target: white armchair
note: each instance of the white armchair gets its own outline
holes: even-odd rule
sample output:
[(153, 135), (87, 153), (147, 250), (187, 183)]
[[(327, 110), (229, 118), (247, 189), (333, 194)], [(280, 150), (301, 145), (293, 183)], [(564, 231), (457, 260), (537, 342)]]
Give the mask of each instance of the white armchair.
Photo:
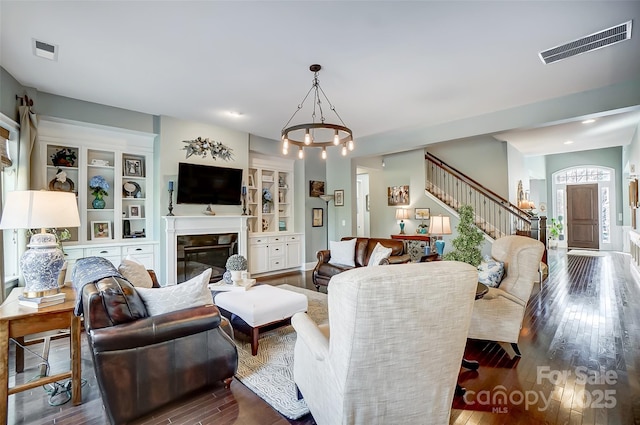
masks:
[(297, 333), (294, 362), (294, 379), (318, 425), (355, 425), (418, 424), (428, 419), (429, 424), (448, 424), (452, 402), (465, 346), (477, 281), (477, 270), (470, 265), (458, 262), (432, 262), (397, 265), (392, 267), (357, 268), (333, 276), (328, 293), (329, 327), (318, 327), (304, 312), (293, 315), (292, 323)]
[(518, 356), (522, 355), (517, 345), (527, 304), (532, 292), (534, 283), (539, 276), (539, 268), (544, 250), (544, 246), (541, 242), (531, 238), (522, 236), (506, 236), (495, 241), (492, 247), (491, 254), (493, 258), (505, 263), (505, 275), (498, 288), (489, 288), (489, 292), (481, 299), (474, 303), (471, 325), (469, 331), (469, 338), (476, 339), (510, 343)]

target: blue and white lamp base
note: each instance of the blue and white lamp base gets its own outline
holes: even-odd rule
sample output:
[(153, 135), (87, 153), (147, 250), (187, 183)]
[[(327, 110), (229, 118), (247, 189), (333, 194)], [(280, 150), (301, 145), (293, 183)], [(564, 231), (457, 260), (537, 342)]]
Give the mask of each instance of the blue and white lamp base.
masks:
[(21, 258), (20, 265), (25, 280), (24, 297), (39, 297), (54, 294), (59, 292), (59, 288), (58, 277), (65, 261), (64, 256), (57, 243), (55, 235), (46, 233), (33, 234), (28, 245), (30, 249), (25, 252)]
[(437, 254), (441, 257), (442, 256), (444, 252), (445, 244), (444, 240), (440, 239), (435, 241), (435, 246)]

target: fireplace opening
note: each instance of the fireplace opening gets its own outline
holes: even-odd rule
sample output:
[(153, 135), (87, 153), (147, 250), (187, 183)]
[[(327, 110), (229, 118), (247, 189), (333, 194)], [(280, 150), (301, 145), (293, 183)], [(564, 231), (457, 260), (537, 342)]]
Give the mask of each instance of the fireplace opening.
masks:
[(211, 268), (212, 272), (210, 280), (211, 283), (219, 281), (223, 278), (227, 259), (232, 255), (238, 253), (238, 233), (224, 233), (222, 234), (190, 235), (185, 235), (177, 236), (177, 283), (182, 283), (200, 274), (206, 269)]

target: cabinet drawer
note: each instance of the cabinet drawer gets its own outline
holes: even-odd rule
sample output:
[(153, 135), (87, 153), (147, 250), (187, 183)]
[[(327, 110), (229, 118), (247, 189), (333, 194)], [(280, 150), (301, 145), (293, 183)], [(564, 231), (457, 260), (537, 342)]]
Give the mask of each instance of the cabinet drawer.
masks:
[(250, 238), (249, 240), (249, 244), (252, 245), (265, 245), (269, 243), (268, 238), (264, 237), (260, 237), (262, 238)]
[(276, 243), (274, 244), (270, 244), (269, 247), (269, 253), (270, 257), (276, 257), (284, 255), (284, 244), (280, 243)]
[(279, 257), (277, 258), (272, 258), (270, 262), (270, 270), (275, 270), (284, 268), (284, 257)]
[(291, 236), (286, 236), (285, 239), (288, 242), (294, 242), (301, 241), (302, 239), (301, 235), (289, 235)]
[(270, 244), (283, 242), (284, 241), (284, 237), (280, 236), (273, 236), (268, 238)]
[(124, 246), (123, 249), (123, 256), (129, 255), (142, 254), (151, 254), (154, 252), (153, 245), (137, 245), (135, 246)]
[(84, 257), (84, 253), (83, 249), (73, 249), (65, 248), (64, 251), (64, 256), (65, 260), (76, 260)]
[(102, 247), (90, 248), (86, 250), (87, 256), (97, 256), (101, 257), (114, 256), (121, 256), (121, 248), (118, 246), (114, 247)]

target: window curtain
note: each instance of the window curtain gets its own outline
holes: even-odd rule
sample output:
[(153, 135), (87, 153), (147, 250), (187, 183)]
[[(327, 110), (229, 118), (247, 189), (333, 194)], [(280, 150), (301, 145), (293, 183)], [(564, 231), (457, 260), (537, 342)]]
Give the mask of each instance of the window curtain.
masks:
[(30, 170), (31, 156), (33, 148), (37, 139), (38, 117), (32, 110), (30, 105), (23, 105), (19, 107), (20, 125), (20, 130), (18, 148), (17, 186), (17, 190), (26, 190), (30, 189)]

